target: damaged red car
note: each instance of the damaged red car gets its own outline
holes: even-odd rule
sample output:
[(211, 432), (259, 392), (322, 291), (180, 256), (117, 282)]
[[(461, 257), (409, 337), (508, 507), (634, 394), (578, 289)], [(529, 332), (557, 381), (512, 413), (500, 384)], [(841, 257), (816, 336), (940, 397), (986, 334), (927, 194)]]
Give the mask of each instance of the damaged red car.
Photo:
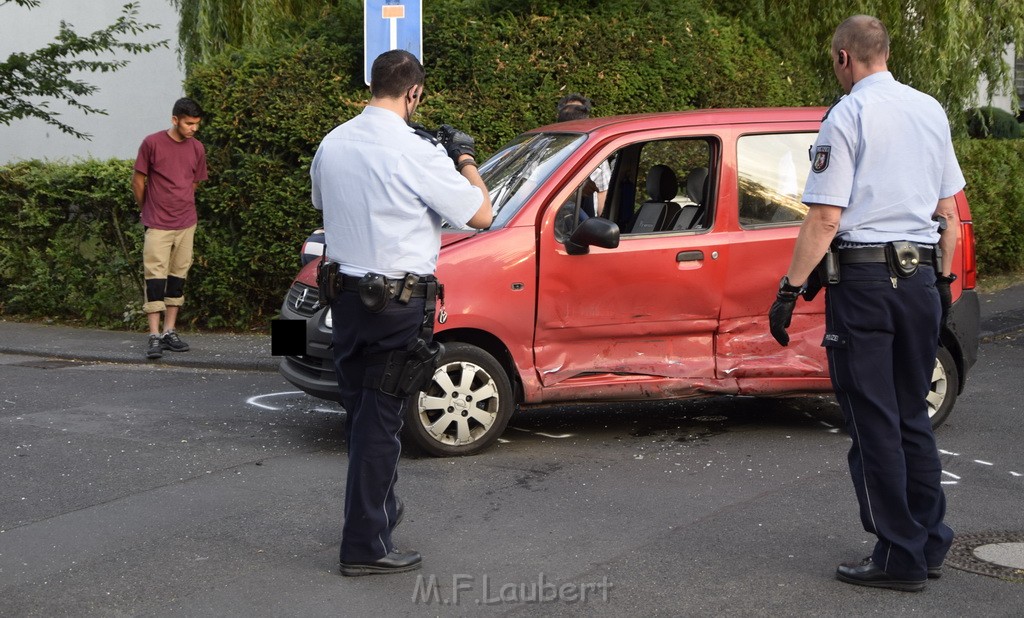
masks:
[[(672, 399), (725, 395), (789, 396), (831, 392), (824, 347), (823, 294), (810, 303), (800, 301), (789, 330), (793, 343), (781, 348), (768, 332), (767, 312), (789, 263), (796, 235), (807, 210), (800, 200), (810, 165), (809, 154), (825, 108), (697, 110), (693, 111), (598, 118), (555, 124), (525, 133), (491, 156), (480, 168), (497, 213), (491, 229), (478, 232), (447, 230), (436, 270), (446, 290), (434, 335), (447, 349), (429, 387), (411, 398), (405, 423), (406, 436), (431, 455), (472, 455), (496, 441), (518, 408), (556, 403)], [(953, 308), (941, 335), (929, 403), (934, 426), (947, 419), (977, 357), (979, 320), (973, 231), (968, 203), (962, 192), (956, 197), (962, 227), (954, 261)], [(302, 268), (283, 303), (282, 318), (307, 319), (306, 355), (284, 357), (279, 370), (294, 385), (317, 398), (339, 399), (330, 351), (332, 317), (328, 308), (316, 305), (315, 261)]]

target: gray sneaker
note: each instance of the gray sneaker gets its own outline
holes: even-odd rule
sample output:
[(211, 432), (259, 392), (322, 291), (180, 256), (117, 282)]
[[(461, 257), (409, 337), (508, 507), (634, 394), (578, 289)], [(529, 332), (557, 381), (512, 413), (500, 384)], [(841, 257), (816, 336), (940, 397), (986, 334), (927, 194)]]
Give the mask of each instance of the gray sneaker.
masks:
[(148, 339), (147, 358), (152, 359), (162, 358), (163, 354), (163, 348), (160, 335), (149, 335)]
[(190, 349), (188, 344), (182, 340), (175, 330), (171, 330), (164, 333), (160, 339), (160, 343), (163, 349), (178, 352), (184, 352)]

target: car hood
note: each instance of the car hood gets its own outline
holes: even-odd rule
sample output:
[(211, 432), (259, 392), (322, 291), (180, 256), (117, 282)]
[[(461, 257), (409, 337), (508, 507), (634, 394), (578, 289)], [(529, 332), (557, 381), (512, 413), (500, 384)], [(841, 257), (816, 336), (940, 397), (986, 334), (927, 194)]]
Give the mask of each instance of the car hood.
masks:
[(466, 231), (461, 230), (457, 231), (447, 231), (442, 233), (441, 242), (441, 247), (443, 248), (471, 237), (478, 233), (476, 230)]

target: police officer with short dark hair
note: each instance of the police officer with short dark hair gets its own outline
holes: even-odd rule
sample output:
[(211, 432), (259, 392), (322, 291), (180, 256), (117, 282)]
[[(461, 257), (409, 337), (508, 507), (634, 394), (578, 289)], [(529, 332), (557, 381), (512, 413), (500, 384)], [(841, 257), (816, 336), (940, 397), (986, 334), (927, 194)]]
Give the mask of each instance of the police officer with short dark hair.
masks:
[[(439, 250), (442, 219), (457, 227), (488, 228), (493, 216), (488, 190), (477, 171), (472, 138), (453, 130), (444, 144), (417, 132), (408, 124), (422, 97), (426, 72), (415, 56), (401, 49), (383, 53), (372, 63), (369, 105), (357, 116), (332, 130), (321, 142), (311, 167), (313, 205), (323, 211), (329, 277), (321, 278), (322, 288), (328, 280), (333, 324), (332, 344), (342, 402), (347, 414), (348, 467), (340, 561), (342, 575), (351, 576), (409, 571), (422, 565), (418, 552), (397, 550), (391, 536), (404, 510), (394, 491), (401, 448), (399, 437), (404, 408), (413, 392), (428, 378), (440, 353), (431, 338), (438, 285), (433, 275)], [(420, 372), (407, 381), (410, 367)]]
[(827, 113), (812, 152), (812, 170), (802, 199), (810, 208), (799, 233), (792, 261), (768, 316), (773, 336), (784, 346), (790, 341), (786, 331), (798, 296), (813, 293), (822, 276), (814, 270), (832, 244), (838, 259), (838, 271), (827, 284), (825, 345), (833, 386), (852, 443), (848, 458), (864, 528), (878, 537), (871, 555), (862, 561), (838, 566), (837, 579), (851, 584), (911, 591), (923, 590), (928, 577), (937, 578), (954, 534), (944, 522), (945, 498), (940, 482), (941, 466), (929, 418), (927, 400), (942, 320), (949, 307), (952, 259), (960, 228), (953, 196), (966, 185), (952, 147), (948, 120), (941, 106), (931, 97), (895, 81), (888, 69), (889, 41), (885, 26), (876, 18), (859, 14), (844, 21), (833, 35), (831, 54), (835, 74), (847, 95)]

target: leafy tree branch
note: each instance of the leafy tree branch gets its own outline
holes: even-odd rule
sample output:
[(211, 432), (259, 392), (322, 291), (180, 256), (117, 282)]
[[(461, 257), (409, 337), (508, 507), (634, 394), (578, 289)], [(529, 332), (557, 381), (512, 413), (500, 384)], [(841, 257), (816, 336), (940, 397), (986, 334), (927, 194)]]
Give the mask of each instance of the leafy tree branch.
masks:
[[(139, 23), (138, 18), (138, 2), (132, 2), (123, 6), (121, 16), (112, 24), (87, 36), (77, 34), (71, 25), (62, 20), (58, 34), (53, 42), (36, 51), (12, 53), (5, 62), (0, 62), (0, 124), (10, 125), (14, 120), (30, 117), (36, 118), (78, 138), (89, 139), (89, 135), (81, 132), (60, 118), (60, 114), (51, 108), (52, 101), (62, 101), (86, 114), (106, 114), (106, 112), (81, 100), (96, 92), (99, 88), (73, 76), (79, 72), (105, 73), (117, 71), (129, 63), (127, 59), (103, 59), (101, 55), (123, 52), (135, 55), (169, 45), (167, 40), (150, 43), (142, 43), (132, 40), (146, 31), (160, 28), (157, 24)], [(27, 8), (39, 7), (40, 0), (5, 0), (0, 3), (0, 8), (12, 2)]]

